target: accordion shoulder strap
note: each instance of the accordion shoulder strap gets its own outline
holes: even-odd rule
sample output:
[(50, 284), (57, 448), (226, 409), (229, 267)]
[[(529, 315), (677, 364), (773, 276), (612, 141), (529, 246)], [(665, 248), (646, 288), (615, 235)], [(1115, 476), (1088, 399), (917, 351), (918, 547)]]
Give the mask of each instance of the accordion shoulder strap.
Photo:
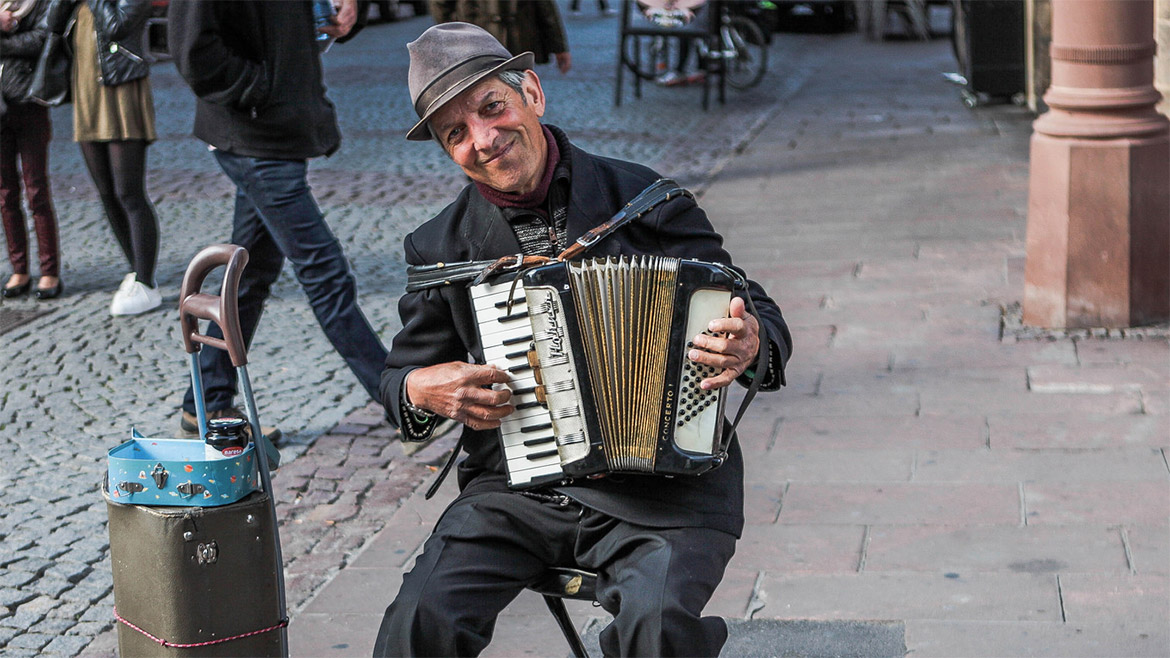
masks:
[(646, 188), (620, 210), (608, 221), (588, 231), (558, 256), (557, 261), (567, 261), (581, 255), (595, 244), (626, 224), (646, 214), (659, 205), (679, 196), (694, 197), (691, 192), (679, 186), (674, 180), (667, 178), (660, 178)]
[[(407, 266), (406, 292), (414, 292), (430, 288), (461, 283), (477, 285), (490, 276), (511, 271), (518, 271), (549, 262), (547, 257), (517, 254), (497, 259)], [(557, 257), (557, 261), (566, 261), (581, 255), (599, 241), (627, 223), (649, 212), (660, 204), (680, 196), (694, 197), (690, 192), (680, 187), (671, 179), (661, 178), (650, 185), (629, 202), (608, 221), (590, 230)]]
[(725, 435), (723, 441), (723, 447), (726, 449), (735, 433), (737, 427), (745, 412), (759, 390), (767, 374), (767, 370), (770, 362), (770, 339), (764, 332), (764, 326), (749, 294), (745, 296), (748, 309), (752, 316), (756, 318), (760, 333), (759, 340), (759, 349), (755, 368), (751, 382), (732, 423)]
[(521, 253), (496, 259), (414, 266), (408, 266), (406, 292), (412, 292), (442, 286), (468, 282), (472, 285), (476, 285), (491, 275), (512, 271), (517, 271), (546, 263), (550, 259), (542, 256), (526, 256)]
[(440, 486), (447, 476), (460, 454), (464, 441), (464, 436), (461, 434), (455, 446), (441, 470), (434, 480), (429, 486), (424, 496), (424, 500), (430, 500), (437, 492)]

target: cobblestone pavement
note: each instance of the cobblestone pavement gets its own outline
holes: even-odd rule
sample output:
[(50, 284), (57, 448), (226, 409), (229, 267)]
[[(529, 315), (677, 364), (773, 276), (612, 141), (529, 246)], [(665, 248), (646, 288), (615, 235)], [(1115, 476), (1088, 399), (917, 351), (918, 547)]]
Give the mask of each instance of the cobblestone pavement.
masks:
[[(162, 241), (157, 278), (165, 300), (161, 310), (137, 317), (111, 318), (106, 311), (111, 295), (126, 271), (71, 136), (70, 108), (54, 109), (55, 139), (50, 150), (54, 190), (60, 222), (66, 297), (51, 304), (4, 300), (0, 313), (50, 307), (52, 312), (4, 333), (0, 346), (4, 372), (0, 404), (0, 650), (5, 656), (113, 654), (112, 593), (105, 511), (99, 492), (106, 451), (128, 437), (131, 426), (153, 436), (171, 436), (187, 374), (174, 310), (181, 273), (198, 248), (228, 239), (233, 189), (201, 144), (189, 136), (194, 99), (169, 62), (155, 64), (152, 75), (160, 139), (150, 148), (148, 188), (160, 216)], [(445, 449), (442, 442), (408, 458), (321, 333), (293, 277), (287, 272), (277, 283), (252, 349), (250, 371), (264, 422), (282, 427), (285, 466), (275, 479), (288, 577), (288, 605), (294, 613), (377, 530), (402, 499), (413, 491)], [(397, 329), (396, 300), (405, 284), (399, 244), (407, 231), (439, 210), (464, 182), (435, 146), (407, 143), (402, 136), (413, 122), (406, 90), (406, 44), (430, 24), (428, 18), (372, 26), (351, 43), (335, 47), (325, 58), (330, 96), (337, 104), (344, 140), (338, 155), (311, 164), (310, 182), (356, 273), (363, 310), (387, 342)], [(539, 69), (552, 102), (546, 120), (565, 128), (578, 144), (593, 152), (643, 162), (697, 191), (803, 83), (817, 54), (832, 46), (833, 36), (785, 34), (771, 45), (771, 69), (759, 88), (729, 94), (728, 105), (701, 112), (698, 89), (645, 87), (641, 100), (628, 91), (621, 107), (612, 105), (617, 18), (581, 17), (567, 21), (575, 68), (565, 77), (548, 67)]]

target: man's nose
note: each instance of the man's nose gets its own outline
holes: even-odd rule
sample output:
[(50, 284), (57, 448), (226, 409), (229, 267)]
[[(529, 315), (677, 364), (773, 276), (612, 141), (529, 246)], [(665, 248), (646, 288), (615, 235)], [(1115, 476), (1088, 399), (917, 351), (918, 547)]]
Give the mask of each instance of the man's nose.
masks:
[(474, 121), (469, 126), (469, 131), (474, 145), (477, 151), (486, 152), (490, 153), (493, 149), (498, 132), (490, 122), (480, 121)]

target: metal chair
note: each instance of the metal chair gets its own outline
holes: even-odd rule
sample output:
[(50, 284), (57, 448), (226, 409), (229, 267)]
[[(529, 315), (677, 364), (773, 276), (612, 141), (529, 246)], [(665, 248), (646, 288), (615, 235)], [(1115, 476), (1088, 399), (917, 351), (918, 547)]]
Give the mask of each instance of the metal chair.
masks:
[[(687, 25), (666, 27), (642, 19), (638, 3), (633, 0), (622, 0), (614, 100), (614, 106), (621, 106), (623, 78), (628, 69), (634, 77), (634, 96), (640, 99), (643, 77), (651, 77), (651, 71), (639, 71), (644, 65), (639, 40), (659, 38), (702, 40), (713, 50), (718, 50), (720, 19), (720, 0), (709, 0), (697, 3), (695, 19)], [(720, 58), (710, 58), (705, 62), (699, 59), (704, 75), (703, 82), (702, 105), (704, 111), (708, 109), (712, 82), (716, 81), (716, 88), (720, 105), (726, 102), (726, 63)], [(645, 0), (662, 4), (662, 0)], [(645, 66), (653, 66), (654, 62), (646, 62)]]
[(548, 569), (538, 580), (528, 586), (529, 589), (541, 595), (550, 611), (556, 620), (570, 647), (574, 656), (578, 658), (588, 658), (588, 653), (580, 636), (568, 615), (563, 599), (570, 599), (596, 602), (596, 592), (597, 574), (579, 569), (554, 567)]

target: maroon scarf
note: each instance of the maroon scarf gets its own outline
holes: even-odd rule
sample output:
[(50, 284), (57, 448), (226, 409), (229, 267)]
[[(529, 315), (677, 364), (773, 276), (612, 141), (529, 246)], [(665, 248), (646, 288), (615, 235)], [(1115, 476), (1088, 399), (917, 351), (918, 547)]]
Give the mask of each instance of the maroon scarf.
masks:
[(555, 138), (549, 129), (542, 124), (542, 131), (548, 147), (546, 167), (538, 186), (532, 191), (526, 194), (507, 192), (502, 192), (481, 183), (475, 182), (476, 187), (482, 196), (494, 205), (503, 208), (508, 207), (534, 209), (542, 206), (546, 199), (553, 176), (554, 170), (560, 159), (560, 152)]

